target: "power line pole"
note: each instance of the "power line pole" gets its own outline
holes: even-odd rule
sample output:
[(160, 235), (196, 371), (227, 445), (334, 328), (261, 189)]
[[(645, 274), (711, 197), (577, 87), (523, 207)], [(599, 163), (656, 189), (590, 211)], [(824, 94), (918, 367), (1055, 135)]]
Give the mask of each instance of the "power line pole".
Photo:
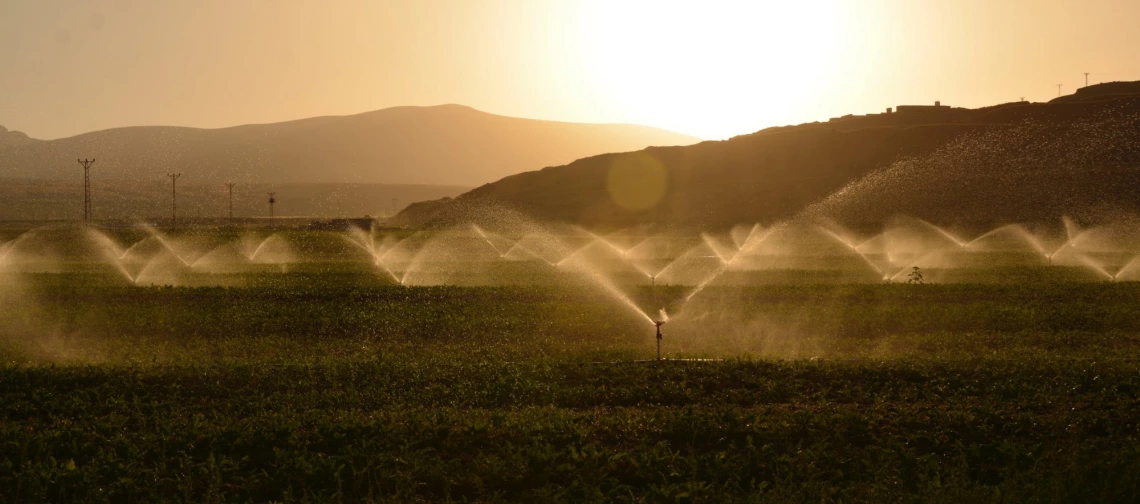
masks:
[(233, 189), (236, 183), (232, 182), (228, 182), (226, 185), (228, 189), (229, 209), (228, 214), (228, 218), (229, 224), (232, 228), (234, 219), (233, 212)]
[(171, 229), (173, 230), (177, 229), (177, 219), (176, 221), (177, 214), (176, 212), (177, 208), (176, 201), (177, 203), (176, 194), (176, 183), (177, 179), (181, 177), (181, 173), (166, 174), (172, 181), (172, 214)]
[(1089, 72), (1084, 72), (1085, 80), (1085, 87), (1088, 87), (1088, 78), (1090, 74)]
[(94, 164), (95, 159), (83, 159), (77, 161), (83, 166), (84, 174), (84, 224), (91, 218), (91, 208), (89, 168)]
[(271, 227), (274, 227), (274, 205), (276, 202), (275, 196), (276, 192), (268, 192), (269, 199), (268, 200), (270, 211), (270, 221)]

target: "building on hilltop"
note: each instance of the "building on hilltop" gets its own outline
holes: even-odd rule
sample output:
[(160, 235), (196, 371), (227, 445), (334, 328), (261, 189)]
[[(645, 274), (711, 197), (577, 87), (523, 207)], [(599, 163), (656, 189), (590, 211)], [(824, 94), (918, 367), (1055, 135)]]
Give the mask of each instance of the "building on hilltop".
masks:
[[(904, 113), (927, 112), (935, 111), (940, 112), (952, 109), (952, 107), (945, 107), (941, 105), (940, 101), (935, 101), (934, 105), (900, 105), (896, 107), (897, 113)], [(888, 113), (890, 113), (890, 109), (888, 109)]]

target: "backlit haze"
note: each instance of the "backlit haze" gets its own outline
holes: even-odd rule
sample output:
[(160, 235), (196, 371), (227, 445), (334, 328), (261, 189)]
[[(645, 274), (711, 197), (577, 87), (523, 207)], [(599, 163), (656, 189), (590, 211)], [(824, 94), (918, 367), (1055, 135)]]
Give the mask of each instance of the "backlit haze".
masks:
[(974, 107), (1026, 98), (1042, 102), (1083, 85), (1086, 71), (1091, 82), (1140, 79), (1139, 1), (1131, 0), (879, 0), (715, 1), (590, 0), (244, 1), (218, 0), (0, 0), (0, 124), (38, 138), (57, 138), (110, 127), (157, 124), (214, 127), (363, 112), (392, 106), (458, 103), (501, 115), (566, 121), (638, 123), (717, 140), (771, 126), (821, 120), (842, 114), (875, 112), (901, 103), (933, 103)]

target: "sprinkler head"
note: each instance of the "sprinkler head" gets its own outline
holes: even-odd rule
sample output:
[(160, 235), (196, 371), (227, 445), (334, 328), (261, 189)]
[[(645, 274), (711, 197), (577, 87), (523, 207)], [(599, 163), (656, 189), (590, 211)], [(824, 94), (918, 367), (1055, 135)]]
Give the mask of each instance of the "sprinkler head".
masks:
[(657, 355), (657, 360), (660, 361), (661, 359), (661, 343), (662, 339), (661, 326), (666, 322), (662, 321), (653, 321), (656, 328)]

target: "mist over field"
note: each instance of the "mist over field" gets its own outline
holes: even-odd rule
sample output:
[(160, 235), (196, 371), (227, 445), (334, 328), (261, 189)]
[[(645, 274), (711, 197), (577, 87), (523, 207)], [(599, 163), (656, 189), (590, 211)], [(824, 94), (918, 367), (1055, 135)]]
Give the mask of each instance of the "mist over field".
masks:
[(675, 3), (640, 0), (432, 1), (341, 0), (336, 3), (96, 0), (0, 3), (0, 239), (0, 502), (1140, 502), (1140, 210), (1140, 30), (1140, 4), (1123, 0), (920, 3), (831, 0)]

